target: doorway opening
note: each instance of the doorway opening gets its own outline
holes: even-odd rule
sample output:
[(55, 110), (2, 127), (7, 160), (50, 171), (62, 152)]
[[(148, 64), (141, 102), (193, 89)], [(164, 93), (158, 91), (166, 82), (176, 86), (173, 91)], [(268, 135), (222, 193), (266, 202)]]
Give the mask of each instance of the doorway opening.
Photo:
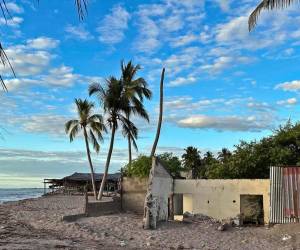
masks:
[(240, 211), (242, 222), (243, 224), (247, 225), (251, 224), (262, 225), (264, 224), (263, 201), (263, 195), (240, 195)]

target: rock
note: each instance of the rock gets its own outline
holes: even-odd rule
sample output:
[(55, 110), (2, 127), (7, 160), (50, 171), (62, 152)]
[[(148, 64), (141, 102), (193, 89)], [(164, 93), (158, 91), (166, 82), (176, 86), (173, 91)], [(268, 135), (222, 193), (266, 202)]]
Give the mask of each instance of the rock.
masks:
[(183, 218), (186, 218), (193, 217), (193, 213), (192, 215), (191, 213), (187, 211), (183, 214)]
[(229, 228), (229, 224), (227, 223), (223, 223), (216, 229), (219, 231), (224, 231), (228, 229)]
[(120, 246), (122, 247), (126, 246), (126, 245), (125, 241), (121, 240), (123, 241), (120, 241)]
[(152, 243), (148, 242), (146, 244), (148, 247), (152, 245), (150, 244)]
[(282, 239), (284, 241), (289, 240), (293, 237), (287, 234), (285, 234)]
[(146, 239), (149, 241), (151, 240), (155, 240), (155, 237), (154, 236), (150, 236)]
[(184, 246), (181, 244), (180, 243), (177, 247), (178, 250), (180, 249), (184, 249)]

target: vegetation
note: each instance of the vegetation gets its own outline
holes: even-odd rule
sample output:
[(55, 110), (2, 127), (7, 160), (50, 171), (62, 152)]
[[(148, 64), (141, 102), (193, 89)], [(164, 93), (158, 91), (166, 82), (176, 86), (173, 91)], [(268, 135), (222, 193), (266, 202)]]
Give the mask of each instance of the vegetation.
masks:
[[(123, 169), (123, 174), (128, 177), (148, 177), (151, 169), (152, 163), (151, 157), (143, 155), (140, 155), (137, 159), (133, 160), (131, 164), (127, 164)], [(158, 156), (160, 160), (161, 160), (163, 164), (172, 175), (172, 176), (176, 177), (180, 176), (180, 171), (182, 171), (181, 163), (179, 158), (175, 156), (171, 153), (164, 153), (159, 155)]]
[(250, 31), (256, 26), (258, 19), (259, 16), (262, 10), (263, 10), (282, 9), (287, 7), (294, 3), (294, 2), (298, 2), (295, 0), (262, 0), (252, 13), (251, 13), (249, 18), (248, 21), (249, 31)]
[(202, 168), (202, 164), (200, 152), (197, 148), (190, 146), (185, 149), (185, 153), (182, 156), (182, 165), (185, 171), (191, 171), (192, 178), (200, 178), (202, 175), (202, 171), (201, 173)]
[[(270, 166), (289, 165), (296, 165), (300, 164), (300, 123), (293, 124), (289, 121), (284, 125), (273, 131), (272, 135), (264, 138), (259, 141), (246, 142), (242, 141), (237, 145), (231, 153), (226, 147), (216, 154), (208, 151), (201, 158), (201, 153), (196, 147), (187, 147), (180, 162), (178, 157), (172, 155), (172, 153), (165, 153), (158, 156), (174, 176), (178, 176), (181, 171), (191, 172), (193, 178), (223, 179), (264, 178), (269, 178), (269, 170)], [(140, 156), (129, 169), (128, 165), (125, 168), (125, 174), (129, 176), (136, 176), (143, 177), (148, 176), (150, 169), (150, 159), (144, 156)]]
[(83, 134), (85, 141), (86, 149), (91, 173), (92, 185), (95, 198), (97, 198), (96, 189), (95, 183), (94, 170), (90, 154), (89, 142), (91, 142), (94, 148), (97, 153), (99, 152), (100, 148), (98, 141), (103, 141), (102, 133), (107, 131), (104, 125), (102, 116), (97, 114), (93, 114), (94, 104), (85, 100), (75, 99), (75, 103), (77, 108), (78, 117), (79, 119), (72, 120), (68, 121), (65, 125), (65, 131), (69, 136), (71, 143), (81, 130)]

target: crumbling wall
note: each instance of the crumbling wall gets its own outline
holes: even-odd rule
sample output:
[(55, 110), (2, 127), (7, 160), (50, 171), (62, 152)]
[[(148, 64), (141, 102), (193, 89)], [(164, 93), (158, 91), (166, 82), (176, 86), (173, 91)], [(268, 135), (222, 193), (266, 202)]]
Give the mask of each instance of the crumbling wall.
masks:
[(270, 179), (257, 179), (253, 180), (247, 179), (219, 180), (205, 180), (201, 179), (195, 180), (182, 180), (176, 179), (174, 182), (174, 194), (183, 194), (183, 212), (188, 212), (196, 214), (199, 213), (210, 216), (217, 219), (222, 219), (233, 218), (240, 214), (240, 195), (263, 195), (264, 222), (269, 223), (269, 216), (270, 196), (269, 192), (270, 188)]
[[(144, 209), (144, 228), (151, 228), (156, 229), (156, 221), (164, 221), (168, 220), (169, 216), (169, 199), (170, 201), (170, 205), (172, 204), (173, 186), (173, 178), (167, 170), (159, 160), (159, 159), (153, 156), (152, 163), (152, 167), (149, 176), (147, 193), (145, 198)], [(174, 210), (171, 207), (170, 210)]]
[(122, 184), (122, 193), (121, 198), (122, 196), (122, 209), (125, 211), (129, 211), (134, 212), (139, 214), (143, 214), (144, 208), (144, 202), (147, 190), (147, 186), (148, 180), (147, 178), (141, 178), (133, 177), (135, 178), (127, 177), (123, 177)]

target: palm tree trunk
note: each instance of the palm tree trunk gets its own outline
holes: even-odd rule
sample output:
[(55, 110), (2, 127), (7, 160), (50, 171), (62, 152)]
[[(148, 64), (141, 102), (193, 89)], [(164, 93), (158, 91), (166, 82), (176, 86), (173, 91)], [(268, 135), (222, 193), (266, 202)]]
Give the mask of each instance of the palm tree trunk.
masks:
[[(132, 160), (132, 154), (131, 143), (131, 139), (129, 135), (128, 137), (128, 148), (129, 162), (129, 166), (131, 164)], [(129, 120), (129, 115), (128, 114), (126, 115), (128, 120)]]
[(160, 105), (159, 116), (157, 130), (156, 136), (154, 142), (151, 153), (150, 158), (154, 157), (155, 152), (159, 138), (160, 134), (161, 127), (162, 123), (163, 107), (163, 85), (164, 79), (165, 69), (164, 67), (161, 74), (160, 89)]
[(92, 185), (95, 199), (97, 199), (97, 195), (96, 191), (95, 180), (94, 169), (93, 167), (91, 158), (90, 153), (89, 144), (88, 142), (86, 129), (84, 126), (84, 135), (86, 147), (87, 155), (90, 167), (91, 175)]
[(107, 157), (106, 165), (105, 166), (105, 170), (100, 187), (98, 195), (98, 200), (101, 200), (102, 198), (105, 185), (106, 179), (107, 179), (108, 171), (110, 163), (112, 153), (113, 149), (115, 133), (116, 128), (115, 124), (113, 124), (111, 138), (109, 150)]
[(128, 147), (129, 161), (129, 166), (131, 164), (132, 160), (132, 155), (131, 144), (131, 140), (129, 135), (128, 137)]

